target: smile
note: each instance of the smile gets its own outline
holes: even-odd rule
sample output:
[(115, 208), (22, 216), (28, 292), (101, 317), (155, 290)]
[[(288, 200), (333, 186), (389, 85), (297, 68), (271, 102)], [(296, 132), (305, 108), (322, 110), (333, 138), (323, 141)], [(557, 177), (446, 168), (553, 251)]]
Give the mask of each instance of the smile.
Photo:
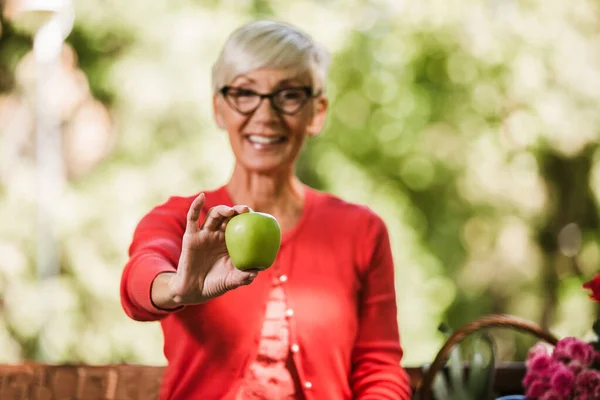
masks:
[(253, 135), (249, 135), (245, 138), (252, 144), (261, 147), (274, 145), (282, 143), (288, 140), (285, 136), (271, 136)]

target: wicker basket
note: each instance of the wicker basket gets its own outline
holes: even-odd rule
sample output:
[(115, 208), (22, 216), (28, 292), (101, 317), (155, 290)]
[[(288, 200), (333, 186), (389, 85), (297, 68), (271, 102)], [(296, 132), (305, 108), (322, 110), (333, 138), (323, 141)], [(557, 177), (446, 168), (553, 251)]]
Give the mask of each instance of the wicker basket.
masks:
[(446, 364), (453, 348), (465, 339), (469, 335), (480, 330), (492, 327), (508, 328), (529, 333), (547, 342), (552, 345), (556, 345), (558, 339), (538, 325), (530, 321), (509, 315), (499, 314), (501, 315), (490, 315), (480, 318), (469, 323), (456, 330), (446, 341), (438, 353), (429, 368), (425, 373), (422, 380), (419, 391), (421, 400), (433, 400), (432, 387), (433, 381), (436, 375)]

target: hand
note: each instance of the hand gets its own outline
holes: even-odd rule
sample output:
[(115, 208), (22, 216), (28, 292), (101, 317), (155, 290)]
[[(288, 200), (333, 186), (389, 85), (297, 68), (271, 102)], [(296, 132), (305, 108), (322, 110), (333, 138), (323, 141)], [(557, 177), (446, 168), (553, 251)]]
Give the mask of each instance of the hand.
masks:
[(210, 209), (207, 214), (202, 226), (199, 226), (199, 217), (206, 197), (202, 193), (192, 202), (187, 215), (187, 224), (182, 243), (182, 250), (179, 262), (177, 273), (170, 277), (169, 284), (174, 302), (181, 305), (202, 303), (208, 300), (219, 296), (242, 285), (250, 284), (258, 274), (258, 270), (241, 271), (234, 267), (228, 254), (225, 242), (225, 229), (229, 220), (237, 215), (251, 211), (249, 207), (242, 205), (231, 207), (221, 205)]

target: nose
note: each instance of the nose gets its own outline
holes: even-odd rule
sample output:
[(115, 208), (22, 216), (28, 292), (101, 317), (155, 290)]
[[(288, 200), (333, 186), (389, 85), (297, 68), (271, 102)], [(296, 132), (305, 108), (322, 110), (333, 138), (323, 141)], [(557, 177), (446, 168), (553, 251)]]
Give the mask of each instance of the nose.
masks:
[(256, 120), (269, 122), (278, 119), (278, 115), (277, 111), (273, 108), (271, 103), (271, 99), (267, 98), (263, 98), (257, 109), (253, 112), (252, 118)]

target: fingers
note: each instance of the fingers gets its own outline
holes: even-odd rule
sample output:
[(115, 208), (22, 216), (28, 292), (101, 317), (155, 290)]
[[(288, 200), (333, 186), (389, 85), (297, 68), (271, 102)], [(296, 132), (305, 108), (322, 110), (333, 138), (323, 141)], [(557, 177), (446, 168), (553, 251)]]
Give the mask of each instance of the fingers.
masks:
[(230, 219), (237, 215), (245, 213), (252, 211), (248, 206), (244, 205), (237, 205), (231, 208), (234, 210), (234, 213), (230, 218), (224, 219), (219, 227), (219, 229), (223, 232), (225, 232), (226, 228), (227, 225)]
[(253, 282), (253, 281), (257, 276), (260, 270), (254, 269), (250, 270), (248, 270), (241, 272), (240, 281), (240, 285), (247, 285)]
[(235, 215), (235, 210), (229, 207), (221, 205), (222, 206), (217, 206), (210, 209), (203, 224), (202, 229), (213, 231), (219, 230), (222, 223)]
[(200, 229), (204, 229), (213, 231), (220, 230), (224, 231), (227, 223), (229, 219), (236, 215), (246, 213), (252, 211), (248, 206), (242, 205), (237, 205), (233, 207), (230, 207), (222, 205), (211, 208), (207, 214), (201, 228), (198, 223), (202, 208), (205, 202), (205, 197), (204, 193), (200, 193), (193, 201), (188, 212), (187, 221), (186, 232), (191, 233), (196, 232)]
[(194, 200), (190, 206), (187, 216), (186, 232), (191, 233), (198, 231), (199, 228), (198, 223), (201, 211), (205, 201), (205, 197), (204, 193), (200, 193)]
[(232, 208), (235, 210), (236, 214), (241, 214), (246, 213), (252, 211), (248, 206), (244, 205), (237, 205)]

